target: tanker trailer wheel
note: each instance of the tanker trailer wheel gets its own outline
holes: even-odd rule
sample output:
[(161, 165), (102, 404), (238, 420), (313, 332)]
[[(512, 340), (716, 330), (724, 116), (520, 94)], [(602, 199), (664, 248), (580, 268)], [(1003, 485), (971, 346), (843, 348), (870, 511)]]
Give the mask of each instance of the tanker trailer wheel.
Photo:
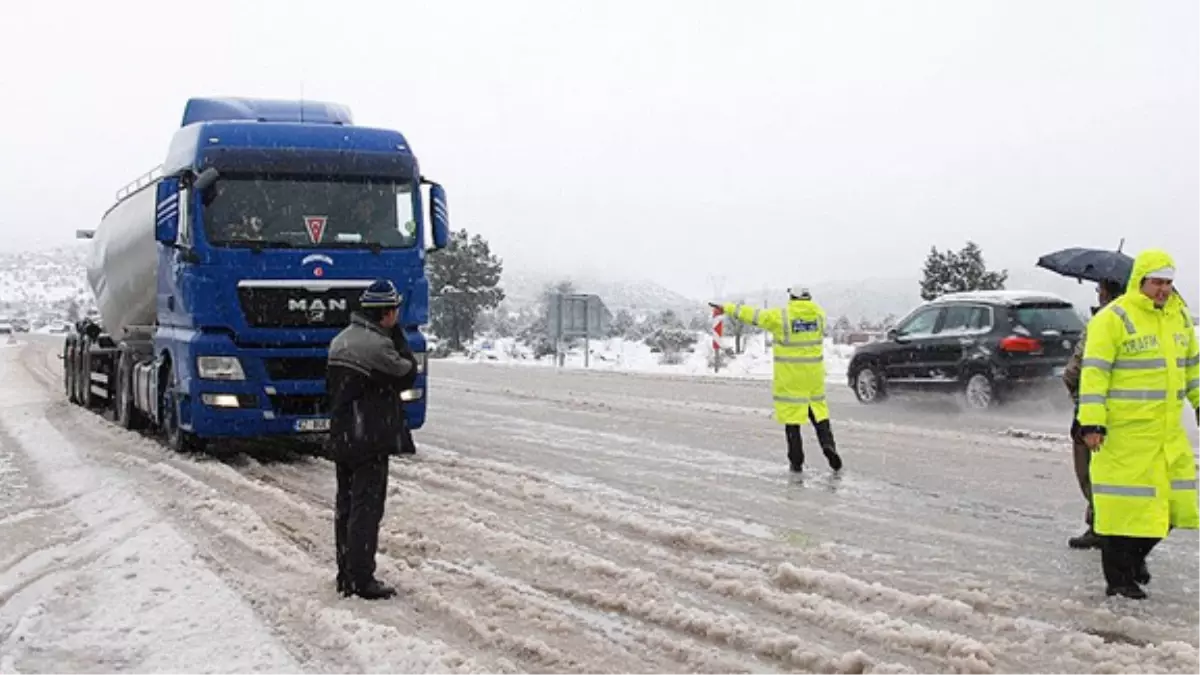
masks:
[(80, 398), (83, 405), (87, 408), (93, 410), (104, 408), (106, 403), (104, 397), (94, 394), (93, 389), (92, 373), (93, 363), (92, 354), (89, 349), (85, 349), (82, 354), (81, 361), (79, 386), (81, 387), (80, 394)]
[(80, 368), (78, 346), (77, 341), (69, 341), (66, 350), (66, 357), (64, 361), (64, 377), (66, 388), (67, 397), (70, 402), (77, 405), (82, 405), (82, 400), (80, 395), (79, 378), (79, 372)]
[(64, 340), (62, 355), (63, 389), (65, 395), (68, 401), (73, 401), (73, 395), (71, 387), (71, 374), (72, 370), (71, 357), (71, 346), (69, 340)]

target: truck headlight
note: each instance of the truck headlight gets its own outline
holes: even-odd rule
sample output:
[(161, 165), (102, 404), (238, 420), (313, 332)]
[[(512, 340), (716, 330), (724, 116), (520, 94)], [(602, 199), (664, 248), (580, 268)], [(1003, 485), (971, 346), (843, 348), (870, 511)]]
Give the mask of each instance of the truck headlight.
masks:
[(200, 378), (211, 380), (241, 381), (246, 379), (241, 364), (237, 357), (225, 356), (202, 356), (197, 358), (197, 370)]
[(411, 402), (419, 400), (423, 397), (425, 391), (421, 388), (415, 388), (402, 391), (400, 397), (403, 402)]

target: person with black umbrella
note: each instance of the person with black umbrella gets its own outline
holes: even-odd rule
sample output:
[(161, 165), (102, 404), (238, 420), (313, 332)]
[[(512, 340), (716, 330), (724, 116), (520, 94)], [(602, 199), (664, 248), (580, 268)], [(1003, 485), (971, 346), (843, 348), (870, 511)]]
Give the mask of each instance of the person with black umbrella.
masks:
[[(1123, 293), (1135, 259), (1119, 251), (1074, 247), (1047, 254), (1037, 260), (1037, 266), (1069, 278), (1096, 283), (1098, 306), (1091, 308), (1093, 316)], [(1086, 532), (1067, 540), (1070, 548), (1077, 549), (1093, 549), (1101, 547), (1102, 539), (1094, 532), (1094, 513), (1090, 475), (1091, 450), (1083, 439), (1078, 420), (1079, 390), (1087, 332), (1085, 328), (1064, 371), (1063, 380), (1075, 404), (1070, 433), (1072, 441), (1074, 470), (1079, 487), (1088, 504), (1085, 513)]]
[[(1086, 338), (1086, 327), (1064, 371), (1063, 380), (1075, 403), (1070, 434), (1073, 445), (1073, 459), (1074, 469), (1079, 486), (1088, 503), (1085, 513), (1087, 528), (1085, 532), (1068, 540), (1068, 545), (1074, 549), (1091, 549), (1100, 547), (1102, 540), (1094, 531), (1093, 522), (1094, 511), (1092, 503), (1091, 484), (1089, 470), (1092, 451), (1084, 441), (1077, 418), (1079, 398), (1079, 384)], [(1092, 316), (1122, 293), (1125, 285), (1125, 281), (1110, 280), (1099, 282), (1096, 286), (1098, 306), (1092, 308)]]

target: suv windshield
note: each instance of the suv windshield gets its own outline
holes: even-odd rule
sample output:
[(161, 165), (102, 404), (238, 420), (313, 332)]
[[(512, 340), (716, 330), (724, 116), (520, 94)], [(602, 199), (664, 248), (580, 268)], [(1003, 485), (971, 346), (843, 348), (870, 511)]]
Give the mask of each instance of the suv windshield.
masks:
[(216, 183), (204, 209), (205, 234), (211, 244), (221, 246), (322, 248), (362, 248), (376, 246), (387, 248), (409, 248), (416, 244), (416, 225), (413, 207), (413, 184), (392, 181), (348, 180), (314, 177), (225, 175)]
[(1012, 310), (1013, 323), (1022, 326), (1035, 336), (1045, 332), (1074, 333), (1081, 332), (1085, 326), (1073, 306), (1057, 304), (1020, 305)]

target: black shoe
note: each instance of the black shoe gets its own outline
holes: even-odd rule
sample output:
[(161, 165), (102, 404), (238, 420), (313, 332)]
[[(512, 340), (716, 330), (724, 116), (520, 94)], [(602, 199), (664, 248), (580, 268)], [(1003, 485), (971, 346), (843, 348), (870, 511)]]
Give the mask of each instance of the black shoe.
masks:
[(1070, 548), (1079, 550), (1099, 548), (1102, 540), (1094, 531), (1090, 529), (1081, 534), (1068, 540), (1068, 544)]
[(1143, 561), (1139, 566), (1134, 575), (1134, 581), (1138, 584), (1144, 585), (1149, 583), (1151, 579), (1151, 576), (1145, 563)]
[(790, 466), (790, 470), (794, 473), (801, 473), (803, 470), (803, 464), (792, 463)]
[(1106, 596), (1120, 595), (1127, 598), (1140, 600), (1148, 597), (1145, 591), (1136, 585), (1129, 585), (1131, 586), (1111, 587), (1106, 588)]
[(339, 575), (336, 580), (336, 584), (337, 592), (342, 595), (349, 595), (348, 584), (347, 580), (343, 576)]
[(843, 465), (842, 459), (841, 459), (839, 454), (835, 451), (827, 451), (825, 454), (830, 466), (833, 471), (840, 471)]
[(346, 595), (354, 595), (369, 600), (390, 598), (396, 594), (396, 590), (376, 579), (372, 579), (363, 584), (348, 584)]

